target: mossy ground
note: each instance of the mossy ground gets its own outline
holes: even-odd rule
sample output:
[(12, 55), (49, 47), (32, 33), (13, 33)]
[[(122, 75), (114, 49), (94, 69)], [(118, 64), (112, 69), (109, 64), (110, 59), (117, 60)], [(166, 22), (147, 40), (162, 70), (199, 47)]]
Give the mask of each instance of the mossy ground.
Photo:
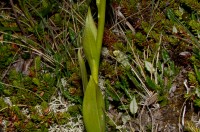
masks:
[[(200, 81), (200, 56), (199, 52), (200, 46), (200, 27), (199, 23), (200, 19), (200, 5), (197, 0), (163, 1), (144, 0), (140, 1), (124, 0), (111, 0), (107, 2), (107, 10), (102, 52), (100, 67), (100, 86), (104, 94), (106, 105), (107, 127), (107, 131), (199, 131), (199, 125), (200, 89), (199, 85)], [(0, 92), (0, 130), (9, 131), (84, 131), (82, 119), (82, 107), (83, 93), (80, 72), (77, 57), (77, 48), (81, 48), (84, 23), (87, 11), (87, 6), (85, 1), (62, 1), (50, 0), (36, 1), (32, 0), (20, 1), (9, 1), (0, 1)], [(134, 98), (137, 102), (133, 107), (139, 106), (135, 114), (133, 111), (132, 104)], [(91, 7), (94, 12), (96, 7)]]

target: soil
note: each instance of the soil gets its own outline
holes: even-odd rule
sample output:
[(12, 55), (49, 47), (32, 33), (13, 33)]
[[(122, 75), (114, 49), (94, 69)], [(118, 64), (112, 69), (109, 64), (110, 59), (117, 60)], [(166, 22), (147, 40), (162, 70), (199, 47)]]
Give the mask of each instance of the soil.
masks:
[[(186, 75), (187, 77), (187, 72), (186, 68), (183, 68), (180, 73), (176, 78), (172, 89), (169, 94), (169, 100), (168, 105), (167, 105), (163, 107), (159, 106), (159, 104), (153, 104), (153, 107), (149, 108), (145, 108), (146, 110), (142, 113), (141, 118), (141, 123), (143, 127), (143, 131), (147, 131), (146, 126), (151, 125), (153, 126), (152, 131), (159, 132), (179, 132), (186, 131), (185, 128), (185, 124), (192, 121), (194, 123), (197, 122), (198, 116), (198, 115), (195, 111), (194, 105), (190, 101), (185, 99), (184, 96), (187, 91), (185, 86), (183, 82), (187, 80)], [(188, 83), (184, 83), (188, 86), (189, 88)], [(137, 131), (141, 131), (141, 129), (139, 130), (135, 130)], [(196, 127), (198, 124), (196, 123)]]

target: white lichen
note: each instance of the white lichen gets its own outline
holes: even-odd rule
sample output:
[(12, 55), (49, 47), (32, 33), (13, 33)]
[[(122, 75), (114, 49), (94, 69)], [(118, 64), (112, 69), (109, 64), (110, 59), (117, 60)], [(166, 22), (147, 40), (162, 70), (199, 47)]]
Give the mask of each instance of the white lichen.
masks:
[(101, 90), (104, 91), (105, 91), (106, 87), (105, 86), (105, 79), (101, 76), (99, 76), (99, 83), (98, 83)]
[[(69, 119), (70, 120), (65, 122), (67, 123), (62, 125), (56, 124), (51, 125), (48, 129), (49, 132), (83, 132), (84, 130), (84, 126), (83, 122), (82, 117), (81, 115), (77, 115), (76, 117), (72, 117)], [(53, 96), (49, 104), (49, 110), (52, 112), (56, 113), (60, 113), (67, 112), (69, 107), (73, 106), (74, 104), (68, 101), (63, 98), (62, 97), (60, 93), (59, 93), (58, 97)]]
[(28, 108), (22, 108), (21, 113), (22, 111), (22, 114), (26, 116), (26, 117), (30, 119), (30, 113)]
[(113, 55), (115, 56), (117, 61), (123, 65), (125, 67), (130, 67), (130, 63), (129, 63), (127, 55), (122, 52), (118, 50), (114, 50), (116, 51), (113, 51)]
[(61, 98), (63, 97), (59, 96), (57, 98), (54, 96), (53, 95), (52, 100), (49, 104), (49, 108), (51, 112), (52, 111), (55, 113), (61, 112), (62, 113), (67, 111), (69, 107), (75, 105), (73, 104), (68, 102)]
[(12, 101), (11, 103), (10, 97), (4, 97), (3, 99), (6, 104), (10, 106), (12, 106)]
[(2, 130), (2, 132), (6, 132), (7, 126), (8, 121), (6, 120), (2, 120), (1, 124)]
[(54, 124), (51, 126), (50, 127), (48, 130), (50, 132), (83, 132), (84, 130), (84, 125), (82, 120), (82, 116), (80, 115), (76, 116), (78, 117), (72, 117), (66, 124), (62, 125)]
[(104, 47), (102, 47), (101, 54), (105, 57), (110, 56), (110, 54), (108, 48)]
[(36, 105), (35, 108), (38, 114), (42, 116), (43, 114), (42, 109), (40, 105)]

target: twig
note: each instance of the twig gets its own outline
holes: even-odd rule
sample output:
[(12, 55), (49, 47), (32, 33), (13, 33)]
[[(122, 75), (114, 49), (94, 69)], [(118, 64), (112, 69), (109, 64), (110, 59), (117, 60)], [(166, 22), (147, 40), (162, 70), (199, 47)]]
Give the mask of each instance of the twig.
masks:
[(13, 0), (10, 0), (10, 3), (12, 7), (12, 11), (13, 10), (16, 22), (21, 31), (24, 36), (25, 34), (25, 32), (21, 25), (20, 21), (18, 19), (17, 13), (14, 6)]

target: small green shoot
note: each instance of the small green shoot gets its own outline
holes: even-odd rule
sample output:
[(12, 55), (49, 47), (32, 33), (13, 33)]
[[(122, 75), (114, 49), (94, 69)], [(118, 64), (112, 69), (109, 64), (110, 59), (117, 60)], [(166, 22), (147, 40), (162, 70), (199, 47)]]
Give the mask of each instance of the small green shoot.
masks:
[(83, 33), (83, 49), (90, 68), (91, 74), (89, 81), (89, 83), (87, 77), (87, 73), (83, 58), (81, 57), (80, 50), (78, 52), (78, 59), (80, 67), (81, 70), (84, 93), (83, 108), (83, 118), (86, 129), (89, 132), (104, 132), (105, 130), (105, 113), (104, 115), (105, 107), (105, 103), (100, 89), (98, 85), (98, 77), (99, 65), (101, 49), (103, 36), (105, 19), (105, 10), (106, 0), (97, 0), (96, 2), (98, 9), (98, 27), (97, 29), (89, 7), (86, 19), (84, 32)]

